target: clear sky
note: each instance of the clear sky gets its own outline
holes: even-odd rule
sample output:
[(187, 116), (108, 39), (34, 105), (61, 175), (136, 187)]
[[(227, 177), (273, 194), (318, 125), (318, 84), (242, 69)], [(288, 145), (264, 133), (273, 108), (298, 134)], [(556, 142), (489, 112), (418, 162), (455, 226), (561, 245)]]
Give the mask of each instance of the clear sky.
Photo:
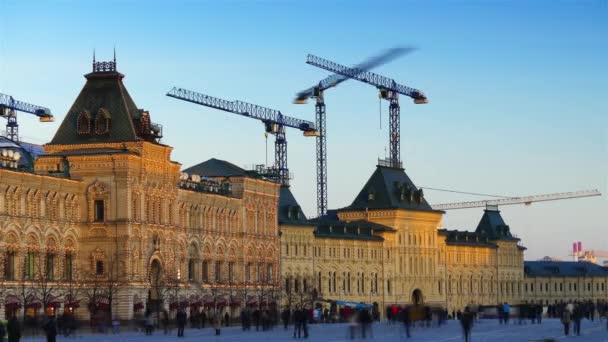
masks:
[[(402, 97), (402, 159), (409, 175), (417, 185), (503, 195), (526, 195), (597, 188), (605, 194), (601, 197), (502, 208), (503, 217), (528, 248), (526, 259), (535, 259), (547, 255), (565, 258), (575, 240), (583, 241), (584, 248), (607, 249), (608, 106), (606, 101), (608, 72), (608, 1), (594, 1), (128, 1), (48, 1), (0, 0), (0, 91), (19, 99), (51, 108), (58, 121), (45, 125), (22, 113), (19, 118), (22, 138), (37, 143), (49, 142), (84, 83), (82, 75), (90, 71), (93, 48), (99, 60), (109, 60), (116, 46), (119, 71), (126, 73), (125, 83), (138, 107), (150, 110), (153, 120), (165, 126), (163, 142), (174, 147), (173, 158), (187, 167), (215, 156), (242, 166), (265, 162), (265, 142), (262, 123), (166, 97), (165, 93), (175, 85), (227, 99), (238, 99), (282, 110), (286, 114), (314, 121), (314, 105), (292, 105), (293, 95), (328, 74), (304, 63), (308, 52), (350, 66), (395, 45), (417, 46), (418, 51), (374, 70), (427, 93), (431, 103), (419, 106)], [(382, 102), (382, 114), (375, 88), (351, 80), (326, 93), (328, 125), (329, 205), (335, 209), (349, 204), (373, 171), (378, 157), (384, 157), (388, 144), (388, 106)], [(289, 165), (296, 178), (292, 182), (293, 191), (309, 217), (316, 213), (315, 141), (294, 130), (288, 131)], [(483, 210), (450, 211), (443, 220), (447, 229), (475, 229)], [(471, 200), (478, 198), (431, 191), (425, 193), (430, 203)], [(271, 137), (267, 149), (273, 155)]]

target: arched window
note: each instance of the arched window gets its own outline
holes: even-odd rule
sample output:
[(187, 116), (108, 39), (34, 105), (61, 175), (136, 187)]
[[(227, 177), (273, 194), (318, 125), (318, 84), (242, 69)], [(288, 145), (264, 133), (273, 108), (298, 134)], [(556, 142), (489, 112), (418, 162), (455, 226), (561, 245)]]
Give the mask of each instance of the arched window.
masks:
[(90, 134), (91, 132), (91, 115), (89, 111), (85, 110), (79, 113), (77, 118), (76, 127), (78, 134)]
[(110, 115), (109, 111), (104, 108), (102, 108), (98, 111), (95, 123), (95, 133), (98, 134), (108, 134), (110, 131)]

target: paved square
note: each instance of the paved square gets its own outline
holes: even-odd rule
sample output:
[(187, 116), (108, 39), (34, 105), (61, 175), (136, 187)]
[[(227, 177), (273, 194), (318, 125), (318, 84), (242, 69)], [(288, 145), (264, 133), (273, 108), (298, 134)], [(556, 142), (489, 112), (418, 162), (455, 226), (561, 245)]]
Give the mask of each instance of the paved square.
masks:
[[(544, 338), (554, 338), (560, 341), (608, 341), (608, 333), (605, 320), (592, 322), (586, 320), (582, 321), (582, 336), (563, 336), (561, 323), (557, 320), (552, 319), (543, 321), (542, 325), (519, 325), (513, 324), (501, 325), (495, 320), (481, 320), (474, 327), (472, 337), (473, 342), (488, 341), (540, 341)], [(220, 336), (215, 336), (213, 329), (208, 327), (201, 330), (187, 329), (183, 339), (177, 339), (175, 328), (172, 335), (165, 335), (157, 331), (151, 336), (145, 336), (141, 333), (127, 332), (117, 335), (84, 335), (72, 339), (58, 338), (59, 341), (75, 341), (82, 340), (94, 342), (163, 341), (244, 341), (253, 342), (294, 341), (292, 325), (288, 331), (278, 328), (267, 332), (257, 331), (244, 332), (238, 327), (223, 328)], [(368, 340), (384, 341), (425, 341), (432, 342), (463, 341), (459, 321), (449, 321), (447, 325), (437, 328), (413, 328), (412, 337), (408, 340), (404, 337), (401, 325), (389, 325), (385, 323), (374, 323), (373, 328), (373, 338), (368, 336)], [(348, 324), (309, 325), (310, 341), (350, 341), (347, 337)], [(21, 341), (45, 341), (42, 337), (27, 337)], [(355, 340), (362, 341), (359, 335)]]

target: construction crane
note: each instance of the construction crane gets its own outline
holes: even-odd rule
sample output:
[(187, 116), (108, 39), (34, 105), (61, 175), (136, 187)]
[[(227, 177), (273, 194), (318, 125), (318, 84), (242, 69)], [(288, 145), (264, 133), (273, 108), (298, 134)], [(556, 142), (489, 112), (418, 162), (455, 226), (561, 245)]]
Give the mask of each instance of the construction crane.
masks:
[(275, 166), (277, 170), (277, 178), (281, 185), (289, 186), (289, 172), (287, 162), (287, 144), (285, 127), (290, 127), (302, 130), (305, 136), (317, 136), (319, 133), (312, 122), (284, 115), (280, 111), (240, 101), (229, 101), (184, 89), (175, 87), (165, 95), (167, 96), (208, 107), (232, 113), (259, 120), (264, 123), (266, 132), (275, 135)]
[[(327, 187), (327, 159), (326, 136), (326, 106), (324, 100), (324, 91), (341, 83), (350, 78), (339, 74), (333, 74), (322, 80), (316, 85), (299, 92), (293, 102), (297, 104), (305, 104), (310, 97), (316, 99), (315, 112), (315, 123), (319, 133), (316, 139), (317, 171), (317, 214), (319, 218), (326, 213), (328, 200)], [(402, 55), (410, 52), (414, 50), (413, 48), (407, 48), (399, 47), (390, 49), (379, 55), (371, 58), (353, 67), (355, 69), (361, 72), (366, 71), (390, 61)]]
[(6, 132), (6, 137), (15, 142), (19, 142), (19, 135), (16, 111), (37, 115), (40, 122), (50, 122), (55, 121), (50, 109), (16, 100), (11, 96), (0, 93), (0, 116), (1, 116), (7, 119)]
[(368, 71), (364, 71), (357, 68), (350, 68), (328, 60), (312, 55), (308, 55), (306, 63), (315, 66), (343, 76), (363, 82), (377, 87), (380, 92), (379, 96), (389, 102), (389, 166), (402, 168), (400, 156), (400, 107), (398, 99), (399, 94), (405, 95), (413, 99), (415, 104), (423, 104), (428, 103), (427, 97), (419, 90), (406, 86), (397, 83), (392, 79)]
[(434, 210), (449, 210), (473, 208), (484, 207), (495, 207), (505, 205), (509, 205), (522, 204), (529, 205), (534, 202), (552, 201), (559, 200), (597, 196), (601, 196), (601, 193), (596, 189), (591, 190), (587, 190), (572, 192), (566, 192), (549, 194), (537, 195), (489, 200), (475, 201), (439, 204), (431, 205)]

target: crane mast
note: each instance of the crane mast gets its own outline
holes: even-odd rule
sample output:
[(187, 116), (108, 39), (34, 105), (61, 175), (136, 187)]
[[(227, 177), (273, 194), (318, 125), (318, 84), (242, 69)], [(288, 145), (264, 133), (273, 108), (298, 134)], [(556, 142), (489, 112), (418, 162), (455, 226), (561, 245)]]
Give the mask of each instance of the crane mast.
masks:
[(6, 132), (6, 136), (13, 141), (18, 142), (19, 140), (19, 134), (16, 111), (32, 114), (38, 116), (40, 122), (51, 122), (55, 120), (49, 109), (44, 107), (39, 106), (16, 100), (12, 96), (0, 93), (0, 116), (1, 116), (7, 119)]
[[(315, 109), (315, 121), (319, 134), (316, 139), (317, 171), (317, 216), (320, 217), (326, 213), (328, 206), (327, 181), (327, 156), (326, 133), (326, 107), (324, 99), (324, 91), (341, 83), (350, 78), (339, 74), (333, 74), (320, 81), (316, 85), (297, 93), (294, 103), (299, 104), (306, 103), (309, 98), (313, 98), (316, 100)], [(362, 72), (373, 68), (414, 50), (413, 48), (403, 48), (399, 47), (390, 49), (377, 56), (371, 58), (353, 68)]]
[(315, 136), (319, 133), (314, 123), (285, 115), (283, 115), (280, 111), (241, 101), (230, 101), (184, 89), (175, 87), (166, 94), (170, 97), (239, 115), (262, 121), (264, 123), (266, 132), (275, 135), (275, 165), (278, 175), (278, 180), (282, 185), (289, 186), (289, 173), (287, 161), (287, 142), (285, 128), (288, 127), (295, 128), (303, 131), (305, 136)]
[(422, 91), (403, 85), (396, 83), (394, 80), (356, 67), (352, 68), (347, 67), (326, 59), (312, 55), (308, 55), (307, 62), (309, 64), (331, 72), (375, 86), (379, 89), (381, 98), (389, 101), (389, 161), (391, 167), (402, 168), (400, 153), (400, 115), (399, 94), (405, 95), (412, 98), (416, 104), (421, 104), (428, 103), (428, 100)]

